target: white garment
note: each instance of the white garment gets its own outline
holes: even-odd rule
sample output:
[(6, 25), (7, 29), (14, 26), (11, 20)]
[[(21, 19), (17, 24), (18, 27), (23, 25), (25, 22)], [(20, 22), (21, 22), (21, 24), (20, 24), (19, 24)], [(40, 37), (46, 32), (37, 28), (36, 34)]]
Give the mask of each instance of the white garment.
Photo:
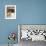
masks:
[(28, 31), (29, 30), (21, 30), (22, 34), (21, 40), (23, 38), (27, 38), (28, 36), (27, 37)]
[(44, 36), (42, 35), (32, 35), (32, 41), (36, 41), (41, 40), (39, 41), (44, 40), (45, 40)]

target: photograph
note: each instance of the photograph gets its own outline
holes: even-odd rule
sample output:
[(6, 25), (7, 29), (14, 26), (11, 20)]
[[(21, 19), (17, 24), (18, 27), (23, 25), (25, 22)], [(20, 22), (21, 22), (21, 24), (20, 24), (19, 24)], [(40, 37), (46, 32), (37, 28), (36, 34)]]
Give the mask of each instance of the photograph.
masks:
[(24, 45), (29, 44), (29, 46), (30, 46), (32, 42), (39, 42), (44, 41), (42, 42), (46, 41), (46, 25), (35, 25), (31, 24), (33, 25), (29, 24), (19, 24), (18, 27), (18, 36), (20, 44), (20, 46), (26, 46)]
[(5, 19), (16, 19), (16, 5), (5, 5)]

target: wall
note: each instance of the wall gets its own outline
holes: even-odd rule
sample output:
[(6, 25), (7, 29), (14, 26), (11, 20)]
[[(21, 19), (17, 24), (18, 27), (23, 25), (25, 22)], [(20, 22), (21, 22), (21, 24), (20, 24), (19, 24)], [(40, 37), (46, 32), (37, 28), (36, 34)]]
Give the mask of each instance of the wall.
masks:
[[(0, 0), (0, 44), (5, 44), (3, 43), (7, 44), (8, 42), (7, 35), (8, 37), (9, 32), (13, 31), (16, 32), (16, 35), (18, 31), (17, 28), (17, 24), (46, 24), (46, 0)], [(5, 5), (7, 4), (16, 4), (16, 20), (5, 20), (4, 17), (5, 13), (4, 15)], [(17, 39), (16, 42), (17, 44)]]

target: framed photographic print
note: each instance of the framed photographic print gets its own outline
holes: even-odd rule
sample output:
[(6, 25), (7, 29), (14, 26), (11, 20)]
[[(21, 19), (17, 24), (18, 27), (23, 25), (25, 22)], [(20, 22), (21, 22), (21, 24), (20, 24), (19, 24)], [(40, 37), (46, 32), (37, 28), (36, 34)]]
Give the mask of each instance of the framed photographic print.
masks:
[(35, 24), (19, 24), (18, 27), (18, 39), (19, 37), (18, 41), (20, 42), (21, 40), (25, 40), (38, 41), (46, 41), (46, 25), (42, 25), (41, 23), (41, 25), (37, 24), (33, 25)]
[(5, 19), (16, 19), (16, 5), (5, 5)]

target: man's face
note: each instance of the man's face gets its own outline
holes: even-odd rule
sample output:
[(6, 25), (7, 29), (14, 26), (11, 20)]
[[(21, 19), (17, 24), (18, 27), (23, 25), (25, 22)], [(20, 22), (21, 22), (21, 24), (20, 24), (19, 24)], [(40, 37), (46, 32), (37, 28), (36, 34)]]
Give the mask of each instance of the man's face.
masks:
[(12, 8), (7, 8), (7, 17), (11, 17), (15, 12), (16, 11)]

